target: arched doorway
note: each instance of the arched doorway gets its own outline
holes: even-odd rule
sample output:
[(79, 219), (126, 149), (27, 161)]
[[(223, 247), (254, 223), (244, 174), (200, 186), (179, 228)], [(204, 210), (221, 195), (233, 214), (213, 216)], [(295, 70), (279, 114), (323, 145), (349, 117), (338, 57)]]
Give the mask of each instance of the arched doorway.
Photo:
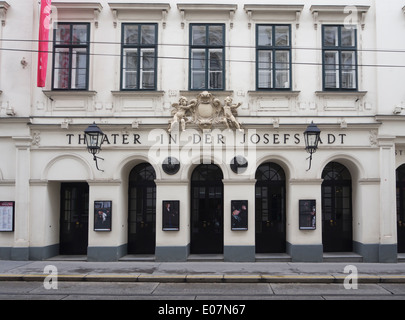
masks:
[(128, 254), (155, 254), (156, 217), (156, 186), (154, 181), (156, 177), (153, 167), (148, 163), (141, 163), (133, 168), (129, 175), (128, 214)]
[(396, 171), (396, 187), (397, 209), (397, 241), (398, 253), (405, 253), (405, 165), (401, 165)]
[(259, 166), (256, 172), (255, 201), (255, 231), (256, 253), (282, 253), (286, 252), (286, 220), (285, 216), (286, 190), (285, 175), (284, 171), (278, 164), (269, 162)]
[(336, 162), (330, 162), (323, 171), (322, 176), (323, 181), (322, 186), (322, 239), (324, 252), (350, 252), (353, 250), (352, 207), (352, 182), (349, 170), (341, 164)]
[(218, 166), (211, 164), (202, 164), (195, 168), (192, 174), (191, 181), (191, 240), (190, 253), (195, 254), (223, 254), (223, 183), (223, 175), (221, 170)]

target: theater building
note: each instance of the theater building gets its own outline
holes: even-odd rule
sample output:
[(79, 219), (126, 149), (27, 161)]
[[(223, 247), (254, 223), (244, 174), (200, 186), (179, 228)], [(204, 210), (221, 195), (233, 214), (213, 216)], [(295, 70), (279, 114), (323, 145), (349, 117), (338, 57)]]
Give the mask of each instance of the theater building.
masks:
[[(172, 1), (152, 2), (104, 0), (92, 1), (52, 1), (47, 52), (45, 87), (37, 87), (37, 72), (39, 61), (38, 36), (41, 25), (41, 4), (36, 1), (0, 0), (0, 196), (0, 259), (23, 260), (42, 260), (59, 256), (83, 256), (89, 261), (116, 261), (123, 259), (165, 261), (212, 260), (245, 262), (265, 261), (321, 262), (337, 256), (343, 261), (402, 262), (405, 255), (405, 102), (403, 50), (405, 46), (405, 8), (403, 1), (391, 0), (389, 6), (378, 0), (329, 1), (305, 0), (300, 1), (224, 0), (218, 2)], [(310, 160), (303, 133), (312, 122), (320, 129), (320, 144)], [(85, 133), (89, 127), (102, 130), (101, 149), (94, 157), (89, 153)]]

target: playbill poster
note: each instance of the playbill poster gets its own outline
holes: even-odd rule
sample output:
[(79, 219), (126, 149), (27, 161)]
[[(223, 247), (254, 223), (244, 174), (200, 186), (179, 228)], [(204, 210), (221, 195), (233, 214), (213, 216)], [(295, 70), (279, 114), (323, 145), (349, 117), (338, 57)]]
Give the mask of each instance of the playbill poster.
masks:
[(14, 202), (9, 201), (7, 202), (0, 202), (0, 231), (6, 232), (9, 231), (9, 232), (14, 231)]

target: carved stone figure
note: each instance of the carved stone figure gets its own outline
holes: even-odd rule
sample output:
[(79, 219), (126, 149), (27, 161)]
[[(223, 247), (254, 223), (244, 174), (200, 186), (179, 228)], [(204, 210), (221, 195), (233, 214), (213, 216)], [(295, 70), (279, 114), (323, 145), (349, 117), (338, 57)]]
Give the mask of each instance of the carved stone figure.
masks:
[(240, 103), (236, 104), (232, 104), (232, 98), (228, 96), (225, 100), (225, 103), (223, 108), (224, 112), (224, 121), (228, 129), (232, 128), (230, 127), (235, 127), (236, 129), (241, 130), (240, 123), (236, 120), (235, 115), (237, 115), (237, 111), (236, 109), (242, 104)]
[(197, 98), (192, 100), (189, 102), (185, 97), (181, 97), (178, 104), (177, 102), (172, 105), (172, 115), (173, 117), (170, 123), (168, 131), (172, 132), (176, 125), (180, 125), (183, 132), (186, 127), (186, 123), (193, 123), (199, 126), (201, 130), (211, 129), (213, 125), (224, 122), (228, 129), (234, 128), (241, 130), (240, 123), (236, 120), (237, 112), (237, 108), (242, 104), (232, 104), (232, 97), (227, 97), (223, 106), (219, 99), (215, 98), (212, 94), (207, 91), (203, 91), (197, 95)]
[(186, 116), (189, 112), (190, 115), (190, 110), (192, 106), (193, 105), (189, 105), (187, 100), (185, 97), (181, 97), (178, 104), (177, 103), (172, 105), (173, 109), (172, 110), (172, 114), (173, 118), (170, 124), (168, 131), (171, 132), (173, 127), (180, 124), (181, 126), (181, 130), (185, 132)]

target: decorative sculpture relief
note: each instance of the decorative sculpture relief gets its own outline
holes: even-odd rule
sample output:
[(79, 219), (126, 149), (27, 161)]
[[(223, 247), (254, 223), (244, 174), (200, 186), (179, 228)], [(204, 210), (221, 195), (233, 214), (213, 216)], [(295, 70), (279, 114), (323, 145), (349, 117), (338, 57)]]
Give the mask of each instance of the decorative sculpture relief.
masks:
[(180, 98), (179, 103), (172, 104), (172, 117), (168, 130), (170, 133), (176, 126), (180, 126), (181, 130), (185, 131), (186, 127), (186, 123), (190, 123), (198, 125), (201, 130), (210, 130), (214, 124), (223, 123), (230, 129), (234, 128), (242, 131), (240, 123), (236, 119), (237, 113), (237, 109), (242, 103), (234, 104), (233, 105), (231, 97), (227, 97), (222, 105), (219, 99), (215, 98), (212, 94), (207, 91), (199, 93), (196, 99), (192, 99), (189, 103), (185, 97)]

